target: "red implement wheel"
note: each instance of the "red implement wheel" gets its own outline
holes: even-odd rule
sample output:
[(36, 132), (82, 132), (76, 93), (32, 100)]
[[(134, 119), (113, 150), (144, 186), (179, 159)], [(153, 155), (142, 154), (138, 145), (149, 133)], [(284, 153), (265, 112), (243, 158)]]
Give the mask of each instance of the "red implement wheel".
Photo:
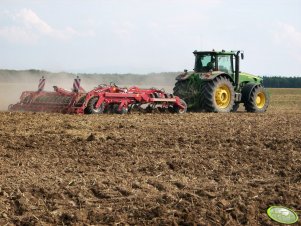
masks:
[(89, 101), (87, 105), (86, 109), (85, 109), (87, 114), (99, 114), (103, 113), (105, 106), (103, 102), (97, 109), (95, 106), (99, 98), (97, 97), (92, 97)]

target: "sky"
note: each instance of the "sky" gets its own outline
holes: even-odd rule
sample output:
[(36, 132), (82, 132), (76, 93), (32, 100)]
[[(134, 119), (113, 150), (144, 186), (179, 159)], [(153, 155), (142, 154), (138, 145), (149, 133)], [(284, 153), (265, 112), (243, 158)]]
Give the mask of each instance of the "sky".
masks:
[(78, 73), (143, 73), (181, 71), (185, 69), (192, 70), (194, 65), (193, 50), (244, 50), (245, 58), (241, 64), (241, 70), (252, 74), (265, 75), (301, 76), (301, 0), (151, 0), (13, 0), (1, 0), (0, 17), (0, 68), (21, 70), (28, 69), (47, 70), (53, 72), (64, 71)]

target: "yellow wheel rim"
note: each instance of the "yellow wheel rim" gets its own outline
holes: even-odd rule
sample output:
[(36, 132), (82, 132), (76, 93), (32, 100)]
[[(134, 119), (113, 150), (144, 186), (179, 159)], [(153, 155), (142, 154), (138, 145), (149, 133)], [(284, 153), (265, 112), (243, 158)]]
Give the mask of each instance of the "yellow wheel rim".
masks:
[(216, 103), (219, 108), (223, 108), (223, 109), (228, 107), (231, 100), (231, 92), (228, 86), (224, 85), (222, 85), (216, 89), (215, 95), (215, 99)]
[(259, 92), (256, 97), (256, 104), (257, 108), (261, 109), (262, 108), (265, 106), (266, 101), (266, 97), (264, 93), (263, 92)]

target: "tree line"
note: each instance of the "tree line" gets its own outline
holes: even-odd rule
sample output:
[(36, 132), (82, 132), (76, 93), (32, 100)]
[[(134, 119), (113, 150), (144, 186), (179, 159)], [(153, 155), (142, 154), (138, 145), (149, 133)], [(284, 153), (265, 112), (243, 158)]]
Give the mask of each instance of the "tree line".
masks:
[(263, 76), (263, 83), (265, 87), (274, 88), (301, 88), (301, 77), (291, 77), (273, 76)]

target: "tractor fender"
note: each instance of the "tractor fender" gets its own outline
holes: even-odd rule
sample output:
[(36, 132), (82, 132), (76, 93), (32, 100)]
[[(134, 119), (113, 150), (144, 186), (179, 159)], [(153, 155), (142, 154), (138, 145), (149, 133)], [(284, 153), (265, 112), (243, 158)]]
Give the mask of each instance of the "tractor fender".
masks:
[(247, 83), (247, 84), (243, 86), (242, 90), (241, 94), (242, 92), (242, 102), (245, 102), (249, 100), (252, 90), (257, 86), (262, 86), (259, 84), (251, 83)]
[(191, 76), (192, 75), (194, 75), (192, 74), (194, 73), (190, 74), (186, 72), (183, 72), (185, 73), (180, 74), (175, 78), (177, 81), (181, 81), (189, 79)]
[(233, 85), (234, 83), (234, 81), (232, 77), (228, 74), (224, 72), (220, 71), (212, 71), (214, 72), (209, 72), (200, 74), (200, 78), (205, 81), (210, 81), (214, 79), (219, 76), (223, 76), (229, 79), (232, 83)]

